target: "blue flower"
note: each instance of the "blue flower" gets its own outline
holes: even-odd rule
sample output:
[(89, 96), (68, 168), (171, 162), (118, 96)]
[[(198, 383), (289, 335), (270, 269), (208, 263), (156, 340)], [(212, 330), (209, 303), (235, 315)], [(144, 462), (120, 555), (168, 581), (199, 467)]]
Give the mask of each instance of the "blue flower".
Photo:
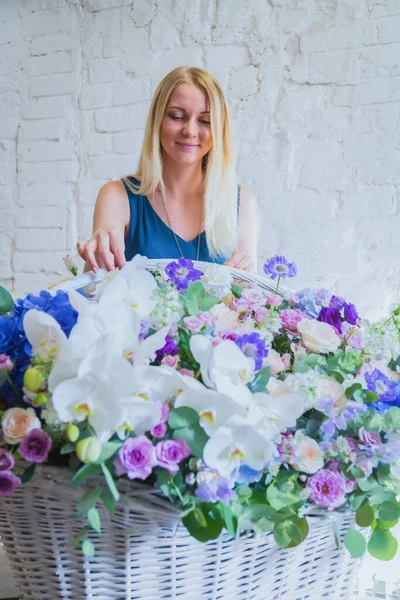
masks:
[(242, 351), (246, 356), (254, 359), (255, 365), (255, 370), (260, 370), (262, 367), (263, 358), (268, 357), (268, 350), (267, 346), (265, 342), (257, 332), (254, 332), (250, 334), (246, 334), (239, 336), (234, 340), (236, 344)]
[(385, 402), (392, 406), (398, 403), (400, 399), (400, 386), (398, 382), (391, 380), (382, 372), (376, 369), (370, 374), (366, 373), (364, 376), (367, 383), (367, 389), (379, 395), (379, 403), (372, 405), (380, 412), (385, 409)]
[(285, 256), (276, 255), (271, 258), (264, 264), (263, 269), (266, 275), (272, 279), (281, 278), (291, 278), (296, 276), (297, 272), (297, 266), (295, 262), (289, 263)]
[(180, 292), (186, 291), (190, 283), (199, 280), (203, 273), (194, 267), (193, 261), (185, 259), (181, 257), (176, 261), (170, 262), (165, 268), (165, 272), (171, 282), (172, 281)]
[(226, 478), (220, 477), (215, 478), (204, 482), (199, 485), (195, 492), (195, 495), (206, 502), (222, 502), (223, 504), (227, 504), (235, 498), (236, 494), (229, 486), (229, 482)]
[(305, 288), (296, 294), (300, 301), (297, 307), (316, 319), (323, 308), (329, 306), (332, 296), (331, 292), (329, 290), (322, 288)]
[(236, 477), (236, 484), (248, 484), (260, 481), (260, 480), (264, 472), (255, 470), (245, 465), (241, 465), (239, 469), (238, 473)]

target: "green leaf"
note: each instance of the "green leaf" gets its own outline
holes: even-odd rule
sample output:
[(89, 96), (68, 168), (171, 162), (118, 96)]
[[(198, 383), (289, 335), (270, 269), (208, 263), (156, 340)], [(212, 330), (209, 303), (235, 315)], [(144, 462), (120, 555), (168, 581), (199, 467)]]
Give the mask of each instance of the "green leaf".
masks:
[(260, 392), (266, 392), (266, 387), (268, 383), (270, 378), (271, 370), (269, 366), (267, 366), (258, 371), (255, 376), (252, 382), (249, 383), (249, 387), (253, 393)]
[(102, 463), (101, 468), (102, 470), (108, 486), (113, 497), (115, 501), (119, 501), (120, 495), (116, 486), (113, 478), (108, 468), (103, 464)]
[(34, 474), (36, 466), (36, 463), (32, 463), (29, 467), (26, 468), (21, 477), (21, 481), (23, 485), (29, 482), (32, 478)]
[(278, 545), (282, 548), (286, 548), (293, 542), (298, 545), (302, 540), (302, 533), (293, 520), (284, 520), (276, 523), (273, 532), (274, 538)]
[(197, 424), (193, 425), (189, 425), (186, 427), (175, 429), (173, 433), (173, 439), (185, 439), (194, 456), (201, 457), (203, 456), (204, 447), (209, 438), (200, 425)]
[(287, 483), (279, 489), (275, 481), (268, 488), (266, 494), (267, 499), (270, 505), (276, 510), (280, 510), (287, 507), (301, 502), (300, 487), (292, 482), (291, 486), (287, 485)]
[(358, 526), (363, 527), (370, 527), (373, 522), (375, 517), (375, 513), (373, 509), (370, 505), (366, 504), (359, 507), (356, 512), (356, 522)]
[(95, 553), (94, 543), (89, 540), (85, 540), (82, 544), (82, 551), (84, 555), (85, 556), (89, 558), (93, 558)]
[(13, 299), (11, 295), (4, 287), (0, 286), (0, 315), (4, 315), (10, 312), (13, 307), (14, 303)]
[(363, 419), (363, 423), (364, 427), (367, 431), (372, 431), (378, 433), (380, 433), (383, 427), (382, 426), (382, 418), (380, 414), (376, 412), (372, 413), (374, 414), (370, 414)]
[(376, 530), (372, 535), (369, 541), (368, 546), (368, 551), (372, 557), (385, 561), (388, 561), (393, 559), (396, 554), (398, 547), (398, 543), (390, 531), (380, 530)]
[(76, 445), (77, 444), (69, 442), (62, 446), (60, 450), (60, 454), (63, 455), (71, 453), (75, 451)]
[(377, 522), (377, 529), (386, 530), (392, 529), (394, 527), (398, 524), (399, 520), (400, 519), (397, 519), (393, 521), (387, 522), (389, 521), (384, 521), (380, 519), (378, 519)]
[(86, 525), (79, 530), (77, 534), (74, 538), (72, 544), (75, 549), (86, 536), (90, 530), (90, 526)]
[(356, 383), (349, 387), (345, 390), (345, 394), (347, 398), (351, 399), (354, 397), (354, 393), (358, 390), (362, 390), (362, 385), (358, 383)]
[(241, 298), (242, 294), (242, 286), (239, 284), (235, 282), (232, 282), (231, 287), (232, 292), (237, 298)]
[(101, 453), (97, 461), (95, 461), (95, 464), (100, 464), (105, 462), (114, 456), (121, 447), (123, 442), (118, 441), (106, 442), (102, 447)]
[(294, 541), (294, 540), (290, 543), (288, 547), (292, 548), (297, 546), (305, 540), (308, 535), (309, 531), (309, 525), (307, 520), (305, 517), (298, 519), (295, 524), (298, 530), (300, 531), (301, 537), (300, 541)]
[(194, 424), (198, 424), (200, 418), (198, 413), (193, 409), (189, 407), (180, 407), (170, 410), (168, 417), (168, 422), (169, 426), (173, 429), (177, 429), (186, 427)]
[(248, 486), (244, 484), (243, 484), (234, 489), (236, 490), (235, 491), (240, 501), (240, 502), (244, 503), (251, 497), (253, 492), (251, 488)]
[(340, 530), (339, 527), (337, 520), (333, 520), (333, 531), (336, 547), (338, 550), (341, 546)]
[(103, 491), (103, 486), (99, 485), (86, 491), (76, 505), (76, 508), (79, 513), (85, 513), (91, 509), (96, 503)]
[(115, 502), (113, 497), (109, 489), (104, 487), (101, 495), (100, 498), (106, 509), (111, 516), (114, 514), (115, 510)]
[(209, 294), (211, 295), (207, 295), (199, 304), (201, 312), (202, 311), (208, 311), (212, 308), (217, 304), (219, 303), (219, 298), (216, 296)]
[(236, 517), (234, 516), (230, 507), (222, 503), (219, 503), (219, 507), (223, 518), (225, 522), (225, 526), (230, 535), (234, 538), (236, 537), (238, 521)]
[(96, 507), (93, 506), (88, 512), (87, 517), (92, 529), (98, 533), (101, 533), (101, 520), (99, 512)]
[(379, 519), (390, 522), (390, 521), (394, 521), (400, 517), (400, 508), (396, 502), (385, 501), (379, 508)]
[(364, 402), (370, 404), (375, 403), (377, 402), (379, 398), (378, 394), (375, 393), (370, 391), (365, 391), (364, 394)]
[(192, 518), (196, 521), (197, 526), (202, 527), (207, 527), (207, 521), (202, 511), (199, 507), (195, 507), (197, 508), (194, 508), (191, 514), (192, 514)]
[(206, 513), (204, 515), (206, 522), (206, 527), (199, 526), (196, 520), (193, 516), (193, 511), (189, 513), (189, 514), (182, 518), (182, 522), (192, 536), (196, 539), (201, 542), (206, 542), (210, 540), (217, 539), (221, 533), (224, 523), (222, 520), (215, 520), (210, 516)]
[(353, 558), (359, 558), (365, 553), (367, 546), (366, 540), (362, 534), (353, 528), (350, 528), (347, 532), (344, 538), (344, 544), (350, 553)]
[(101, 473), (101, 466), (93, 463), (89, 463), (82, 466), (75, 474), (72, 478), (70, 484), (72, 486), (76, 486), (83, 482), (83, 481), (89, 477)]
[(395, 432), (400, 430), (400, 407), (392, 407), (386, 411), (383, 416), (383, 425), (384, 429), (388, 431)]
[(272, 520), (277, 520), (279, 517), (276, 510), (266, 504), (252, 504), (247, 506), (243, 512), (243, 521), (255, 521), (261, 518), (265, 517)]

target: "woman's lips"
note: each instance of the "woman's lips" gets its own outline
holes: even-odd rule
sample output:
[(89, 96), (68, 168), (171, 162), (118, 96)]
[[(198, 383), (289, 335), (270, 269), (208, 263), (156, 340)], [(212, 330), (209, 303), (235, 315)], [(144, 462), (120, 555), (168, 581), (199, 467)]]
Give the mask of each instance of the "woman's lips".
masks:
[(200, 146), (198, 145), (188, 144), (177, 142), (176, 143), (180, 148), (191, 150), (196, 148)]

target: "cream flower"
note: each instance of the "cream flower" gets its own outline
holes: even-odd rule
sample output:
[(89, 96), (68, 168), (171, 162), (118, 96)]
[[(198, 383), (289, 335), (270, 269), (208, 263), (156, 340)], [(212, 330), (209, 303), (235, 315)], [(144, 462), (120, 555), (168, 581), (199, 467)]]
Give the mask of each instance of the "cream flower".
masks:
[(302, 430), (298, 430), (294, 437), (294, 443), (296, 458), (296, 463), (294, 466), (295, 469), (309, 474), (313, 474), (324, 467), (323, 453), (318, 444), (315, 440), (307, 436), (305, 436)]
[(297, 330), (301, 333), (303, 342), (312, 352), (323, 353), (336, 352), (340, 345), (341, 341), (334, 328), (329, 324), (324, 322), (320, 322), (314, 319), (304, 319), (297, 324)]
[(41, 424), (35, 413), (35, 411), (31, 408), (26, 409), (15, 407), (7, 410), (4, 414), (2, 420), (2, 426), (5, 442), (9, 444), (18, 444), (25, 437), (29, 434), (31, 430), (41, 428)]

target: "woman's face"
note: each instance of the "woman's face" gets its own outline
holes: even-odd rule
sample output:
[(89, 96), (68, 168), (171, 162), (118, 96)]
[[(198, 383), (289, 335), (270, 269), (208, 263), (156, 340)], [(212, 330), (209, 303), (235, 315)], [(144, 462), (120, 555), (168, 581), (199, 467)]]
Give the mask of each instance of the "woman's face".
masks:
[(200, 161), (209, 151), (212, 145), (212, 140), (209, 109), (208, 101), (204, 93), (194, 85), (184, 83), (179, 85), (170, 97), (167, 109), (161, 124), (160, 139), (163, 150), (170, 157), (180, 163), (192, 164)]

